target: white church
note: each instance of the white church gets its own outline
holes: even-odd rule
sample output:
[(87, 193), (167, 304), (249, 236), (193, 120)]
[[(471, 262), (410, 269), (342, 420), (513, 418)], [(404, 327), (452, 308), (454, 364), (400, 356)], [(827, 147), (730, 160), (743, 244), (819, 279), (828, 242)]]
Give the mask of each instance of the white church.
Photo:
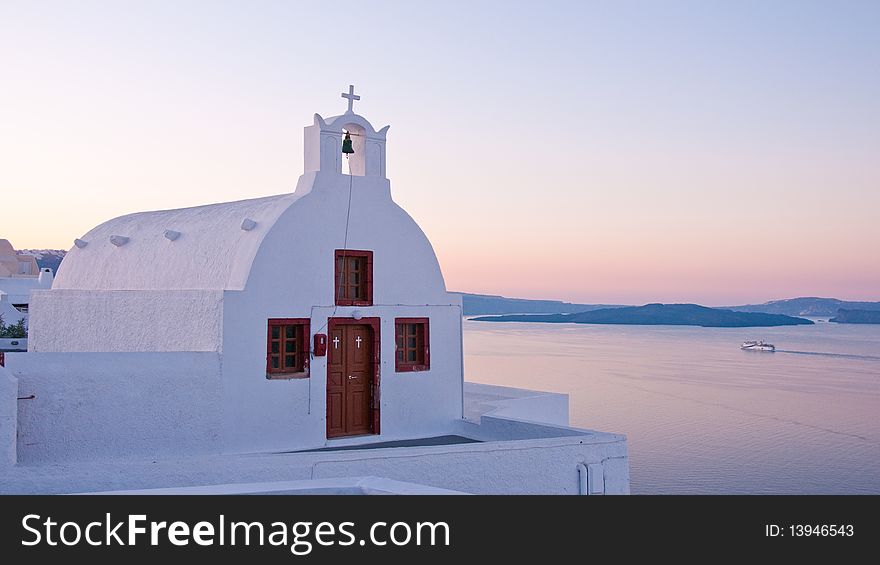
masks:
[(183, 209), (136, 213), (109, 220), (76, 239), (49, 289), (31, 293), (28, 352), (8, 354), (0, 379), (0, 492), (93, 492), (113, 490), (163, 492), (354, 492), (418, 492), (624, 494), (630, 490), (625, 436), (568, 427), (568, 396), (464, 382), (461, 297), (448, 292), (432, 245), (413, 219), (393, 201), (386, 169), (386, 126), (378, 130), (352, 107), (358, 96), (349, 88), (345, 114), (325, 119), (315, 113), (313, 124), (305, 128), (304, 169), (294, 193)]

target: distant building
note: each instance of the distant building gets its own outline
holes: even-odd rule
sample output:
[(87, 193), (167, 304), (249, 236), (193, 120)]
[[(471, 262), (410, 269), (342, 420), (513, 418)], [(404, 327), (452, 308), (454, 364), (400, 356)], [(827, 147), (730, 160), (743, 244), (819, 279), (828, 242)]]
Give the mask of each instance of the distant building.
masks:
[(28, 255), (19, 255), (8, 240), (4, 239), (0, 239), (0, 277), (29, 277), (38, 276), (39, 270), (35, 257)]
[(18, 315), (17, 319), (11, 319), (12, 312), (9, 307), (13, 307), (21, 314), (27, 314), (29, 307), (31, 290), (50, 289), (53, 283), (53, 274), (51, 269), (40, 270), (35, 257), (27, 254), (18, 254), (9, 241), (5, 239), (0, 239), (0, 314), (3, 314), (5, 324), (13, 323), (22, 316)]

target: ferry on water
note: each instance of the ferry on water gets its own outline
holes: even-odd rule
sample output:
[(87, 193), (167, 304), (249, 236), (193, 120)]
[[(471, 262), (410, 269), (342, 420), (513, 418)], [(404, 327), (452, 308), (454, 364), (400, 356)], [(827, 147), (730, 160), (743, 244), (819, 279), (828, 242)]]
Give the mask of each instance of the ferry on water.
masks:
[(766, 343), (762, 340), (757, 341), (745, 341), (741, 346), (741, 350), (756, 351), (762, 351), (775, 352), (775, 346), (772, 344)]

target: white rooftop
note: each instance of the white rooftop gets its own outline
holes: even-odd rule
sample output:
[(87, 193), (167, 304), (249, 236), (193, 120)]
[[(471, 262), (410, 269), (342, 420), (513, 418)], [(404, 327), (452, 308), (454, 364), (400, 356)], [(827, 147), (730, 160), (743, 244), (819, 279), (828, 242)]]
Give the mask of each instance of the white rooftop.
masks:
[(293, 193), (273, 196), (180, 209), (136, 213), (115, 218), (99, 225), (80, 238), (64, 259), (53, 285), (57, 289), (107, 290), (194, 289), (237, 290), (244, 288), (254, 258), (265, 236), (283, 212), (299, 200)]

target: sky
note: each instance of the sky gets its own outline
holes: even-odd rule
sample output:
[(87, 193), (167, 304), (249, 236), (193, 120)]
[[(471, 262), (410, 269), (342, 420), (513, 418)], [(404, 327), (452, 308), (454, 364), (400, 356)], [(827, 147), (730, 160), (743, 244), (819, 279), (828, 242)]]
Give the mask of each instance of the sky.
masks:
[(724, 306), (805, 295), (880, 301), (880, 1), (643, 1), (499, 2), (87, 1), (0, 1), (0, 235), (18, 248), (67, 248), (94, 225), (121, 214), (292, 192), (302, 168), (302, 131), (316, 112), (326, 117), (346, 110), (340, 93), (353, 83), (363, 99), (354, 108), (378, 128), (388, 124), (388, 172), (395, 200), (413, 216), (432, 241), (450, 290), (597, 303), (693, 302)]

